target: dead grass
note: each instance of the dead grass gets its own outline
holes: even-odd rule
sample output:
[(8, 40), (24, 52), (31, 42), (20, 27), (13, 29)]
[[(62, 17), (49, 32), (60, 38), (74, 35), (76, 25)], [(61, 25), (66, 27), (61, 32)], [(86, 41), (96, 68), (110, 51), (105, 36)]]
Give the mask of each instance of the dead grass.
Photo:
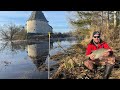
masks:
[[(88, 77), (92, 77), (93, 76), (91, 72), (90, 72), (86, 69), (83, 67), (82, 66), (84, 60), (86, 60), (85, 53), (86, 47), (88, 43), (89, 43), (92, 38), (92, 33), (96, 30), (100, 30), (100, 28), (96, 29), (97, 28), (91, 28), (91, 30), (90, 30), (88, 35), (86, 35), (86, 36), (80, 43), (75, 45), (70, 48), (71, 52), (74, 52), (74, 54), (70, 54), (69, 56), (66, 56), (61, 59), (62, 63), (61, 63), (59, 68), (58, 68), (57, 72), (56, 72), (52, 75), (54, 76), (53, 79), (57, 78), (62, 71), (62, 73), (64, 72), (66, 76), (65, 75), (66, 79), (68, 77), (72, 79), (82, 79), (86, 74), (91, 75)], [(111, 29), (105, 28), (102, 30), (101, 31), (102, 36), (101, 38), (102, 40), (108, 43), (108, 44), (113, 50), (117, 61), (120, 61), (120, 57), (119, 59), (120, 53), (120, 33), (119, 28), (115, 29)], [(116, 69), (114, 68), (111, 74), (110, 79), (120, 79), (120, 69)], [(93, 79), (101, 79), (102, 77), (102, 73), (104, 72), (98, 72), (97, 76)]]
[[(74, 52), (75, 51), (77, 52), (68, 56), (69, 55), (67, 55), (61, 58), (60, 62), (61, 62), (59, 65), (59, 67), (56, 72), (55, 71), (51, 77), (51, 79), (59, 79), (57, 78), (64, 79), (68, 79), (66, 78), (75, 79), (85, 79), (85, 77), (86, 75), (91, 78), (94, 76), (93, 73), (92, 73), (87, 69), (86, 69), (81, 65), (83, 65), (83, 61), (87, 59), (85, 56), (85, 49), (84, 47), (82, 51), (82, 49), (81, 47), (83, 46), (81, 44), (77, 44), (70, 48), (71, 49), (73, 50), (74, 48)], [(110, 79), (119, 79), (120, 77), (120, 69), (113, 69), (112, 73), (110, 77)], [(95, 79), (102, 79), (102, 76), (103, 72), (99, 71), (94, 78)], [(120, 61), (118, 56), (120, 53), (119, 54), (117, 50), (116, 53), (117, 58), (116, 58), (118, 62)], [(58, 77), (62, 74), (60, 73), (64, 73), (64, 75), (62, 78)], [(80, 50), (79, 48), (80, 48), (81, 48)]]

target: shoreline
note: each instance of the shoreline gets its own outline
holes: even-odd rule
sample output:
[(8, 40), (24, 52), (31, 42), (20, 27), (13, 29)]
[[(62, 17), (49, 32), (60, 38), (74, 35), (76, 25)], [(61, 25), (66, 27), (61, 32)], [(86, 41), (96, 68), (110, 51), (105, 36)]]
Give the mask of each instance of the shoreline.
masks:
[[(11, 40), (10, 42), (17, 43), (15, 44), (26, 43), (37, 43), (47, 41), (48, 43), (49, 39), (49, 38), (45, 38), (47, 39), (38, 39), (40, 40), (36, 39), (38, 40), (34, 39), (22, 40)], [(62, 41), (68, 40), (68, 41), (72, 40), (76, 40), (76, 38), (74, 37), (67, 37), (65, 38), (50, 38), (50, 40), (51, 42)], [(2, 40), (1, 38), (1, 41), (9, 42), (10, 41), (8, 40)]]
[[(80, 44), (75, 44), (77, 45), (70, 46), (72, 47), (67, 50), (72, 51), (74, 51), (72, 52), (76, 51), (76, 53), (73, 53), (69, 54), (69, 56), (64, 53), (53, 55), (55, 56), (51, 56), (51, 57), (53, 60), (57, 60), (59, 64), (58, 63), (58, 68), (55, 70), (54, 71), (52, 75), (51, 74), (51, 79), (102, 79), (102, 78), (104, 71), (104, 66), (98, 66), (98, 70), (96, 74), (92, 73), (94, 72), (89, 72), (91, 71), (87, 69), (83, 66), (83, 62), (86, 58), (84, 54), (85, 53), (84, 49), (86, 48), (80, 49), (81, 44), (80, 46)], [(116, 59), (116, 64), (115, 64), (109, 79), (120, 79), (120, 59), (119, 61), (120, 56), (118, 56), (119, 52), (117, 52)]]

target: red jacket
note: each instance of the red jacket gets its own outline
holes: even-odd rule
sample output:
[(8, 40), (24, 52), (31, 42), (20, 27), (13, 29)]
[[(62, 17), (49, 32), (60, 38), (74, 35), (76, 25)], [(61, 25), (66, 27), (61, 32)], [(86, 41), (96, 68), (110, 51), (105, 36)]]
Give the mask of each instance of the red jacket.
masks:
[(112, 50), (108, 45), (106, 42), (101, 42), (103, 43), (98, 44), (98, 48), (96, 45), (89, 43), (86, 50), (86, 55), (87, 55), (91, 54), (93, 50), (96, 50), (102, 48), (111, 49)]

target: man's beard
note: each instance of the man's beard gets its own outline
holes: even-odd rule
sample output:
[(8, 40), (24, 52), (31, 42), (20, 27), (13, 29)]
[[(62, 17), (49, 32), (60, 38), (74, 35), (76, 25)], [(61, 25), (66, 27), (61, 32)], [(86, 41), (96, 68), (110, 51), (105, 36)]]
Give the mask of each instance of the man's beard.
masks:
[(99, 40), (98, 42), (92, 41), (96, 44), (99, 44)]
[(97, 44), (99, 44), (99, 42), (94, 42)]

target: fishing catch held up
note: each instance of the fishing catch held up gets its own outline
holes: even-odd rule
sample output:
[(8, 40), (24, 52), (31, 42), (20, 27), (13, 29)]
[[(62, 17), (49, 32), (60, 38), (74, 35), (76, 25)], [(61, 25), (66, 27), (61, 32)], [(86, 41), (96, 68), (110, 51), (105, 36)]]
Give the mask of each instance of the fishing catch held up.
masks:
[(98, 59), (103, 56), (104, 53), (108, 51), (108, 49), (100, 48), (102, 49), (95, 50), (91, 53), (96, 56), (94, 58), (94, 59)]

